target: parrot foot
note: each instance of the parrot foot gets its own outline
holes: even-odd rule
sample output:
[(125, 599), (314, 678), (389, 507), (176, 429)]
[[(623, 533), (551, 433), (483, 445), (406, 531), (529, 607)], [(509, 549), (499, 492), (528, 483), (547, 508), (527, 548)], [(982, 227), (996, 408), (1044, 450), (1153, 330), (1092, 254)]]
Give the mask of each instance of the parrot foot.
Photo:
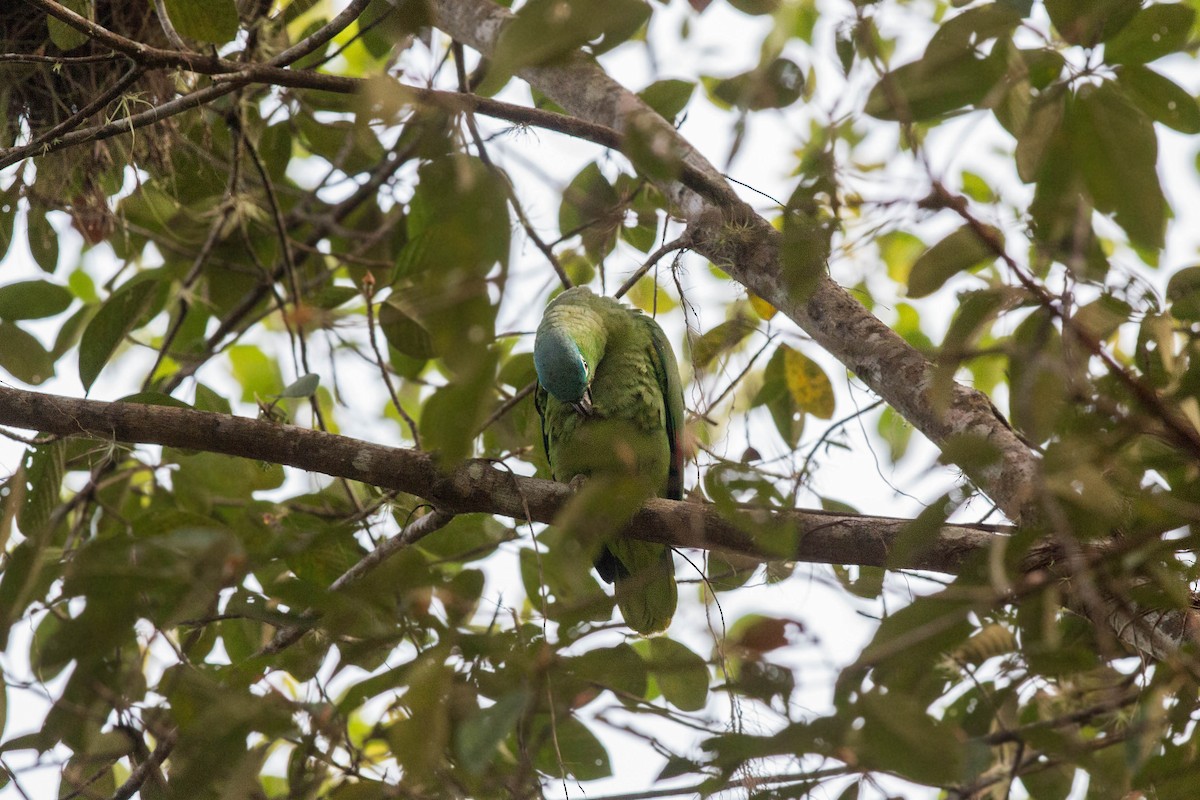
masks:
[(568, 486), (573, 494), (577, 494), (581, 489), (587, 480), (587, 476), (581, 474), (577, 474), (569, 481)]

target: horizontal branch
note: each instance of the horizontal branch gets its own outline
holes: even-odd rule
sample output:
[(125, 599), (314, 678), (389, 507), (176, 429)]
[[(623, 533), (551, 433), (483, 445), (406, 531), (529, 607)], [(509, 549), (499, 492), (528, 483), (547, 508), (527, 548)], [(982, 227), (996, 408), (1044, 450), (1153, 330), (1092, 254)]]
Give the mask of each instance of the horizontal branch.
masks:
[[(265, 461), (408, 493), (423, 498), (446, 514), (486, 513), (543, 523), (551, 523), (572, 494), (568, 486), (548, 480), (519, 476), (493, 462), (476, 459), (442, 470), (433, 454), (409, 449), (389, 447), (334, 434), (266, 421), (175, 407), (76, 399), (0, 386), (0, 424), (62, 436), (84, 436), (114, 442), (164, 445)], [(1002, 539), (1002, 527), (945, 525), (920, 548), (895, 561), (891, 555), (910, 520), (791, 509), (737, 509), (731, 512), (703, 502), (652, 499), (632, 518), (627, 534), (680, 547), (717, 550), (763, 560), (773, 559), (956, 572), (965, 559)], [(766, 527), (795, 533), (792, 537), (772, 535), (772, 542), (790, 538), (793, 544), (783, 549), (767, 549), (752, 532)]]

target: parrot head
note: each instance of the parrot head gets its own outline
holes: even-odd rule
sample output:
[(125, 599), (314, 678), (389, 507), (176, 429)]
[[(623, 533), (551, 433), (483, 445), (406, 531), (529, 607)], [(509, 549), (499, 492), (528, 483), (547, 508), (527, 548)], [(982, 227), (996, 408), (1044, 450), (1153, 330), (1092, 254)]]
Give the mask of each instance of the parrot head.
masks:
[(564, 329), (552, 328), (547, 330), (539, 330), (535, 345), (534, 355), (535, 367), (539, 380), (544, 388), (559, 401), (573, 406), (580, 414), (588, 415), (592, 409), (590, 391), (591, 370), (578, 345)]
[(572, 406), (582, 415), (592, 414), (591, 382), (604, 352), (606, 337), (603, 319), (591, 306), (599, 300), (589, 289), (577, 287), (564, 292), (551, 303), (537, 331), (534, 348), (534, 360), (539, 382), (545, 390), (559, 401)]

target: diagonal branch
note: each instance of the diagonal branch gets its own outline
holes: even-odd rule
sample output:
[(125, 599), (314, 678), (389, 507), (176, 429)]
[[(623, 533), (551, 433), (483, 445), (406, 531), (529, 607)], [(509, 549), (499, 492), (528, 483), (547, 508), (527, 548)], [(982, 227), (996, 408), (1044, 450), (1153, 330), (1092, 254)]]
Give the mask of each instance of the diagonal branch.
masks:
[[(687, 166), (706, 176), (705, 185), (718, 187), (723, 196), (695, 191), (683, 182), (659, 181), (658, 185), (693, 229), (694, 249), (724, 267), (730, 275), (787, 315), (939, 447), (964, 437), (985, 441), (998, 457), (988, 465), (963, 465), (966, 471), (1012, 519), (1019, 520), (1033, 511), (1038, 460), (995, 410), (985, 394), (955, 383), (949, 398), (932, 398), (933, 367), (925, 358), (824, 273), (809, 294), (796, 291), (780, 266), (780, 233), (742, 201), (716, 169), (669, 123), (656, 115), (641, 99), (611, 78), (595, 61), (578, 54), (550, 65), (526, 67), (517, 74), (578, 118), (622, 132), (634, 118), (654, 135), (672, 144)], [(512, 16), (511, 12), (486, 0), (433, 0), (437, 27), (488, 57), (492, 55), (502, 27)]]

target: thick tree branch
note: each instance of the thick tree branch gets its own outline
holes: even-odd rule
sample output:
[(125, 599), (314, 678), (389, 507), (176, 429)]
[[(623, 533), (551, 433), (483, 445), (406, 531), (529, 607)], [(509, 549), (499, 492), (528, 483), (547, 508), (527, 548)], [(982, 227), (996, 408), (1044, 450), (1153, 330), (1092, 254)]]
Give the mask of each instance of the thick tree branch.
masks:
[[(485, 460), (471, 460), (449, 470), (439, 469), (435, 456), (423, 451), (388, 447), (342, 436), (272, 422), (172, 407), (75, 399), (0, 386), (0, 424), (64, 436), (82, 436), (133, 444), (155, 444), (211, 452), (275, 463), (409, 493), (431, 502), (441, 515), (480, 512), (550, 523), (572, 495), (567, 485), (536, 478), (520, 477)], [(903, 557), (895, 558), (895, 548), (910, 524), (909, 520), (789, 509), (767, 510), (740, 509), (724, 513), (711, 504), (652, 499), (633, 517), (628, 534), (681, 547), (718, 550), (755, 558), (956, 572), (966, 559), (1003, 539), (1003, 527), (944, 525), (918, 548), (905, 547)], [(785, 534), (770, 536), (775, 548), (769, 550), (755, 532), (767, 527)]]

